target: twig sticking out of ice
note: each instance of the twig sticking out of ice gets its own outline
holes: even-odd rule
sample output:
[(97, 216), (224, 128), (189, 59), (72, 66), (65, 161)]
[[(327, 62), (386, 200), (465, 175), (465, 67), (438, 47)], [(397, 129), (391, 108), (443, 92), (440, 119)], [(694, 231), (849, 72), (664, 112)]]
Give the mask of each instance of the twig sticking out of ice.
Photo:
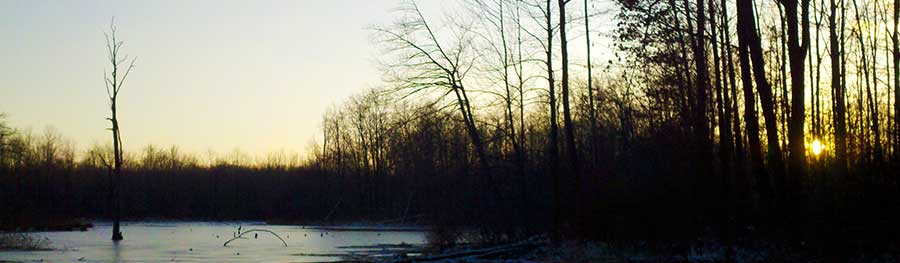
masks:
[(239, 239), (243, 237), (243, 235), (253, 232), (262, 232), (269, 233), (278, 238), (283, 244), (286, 248), (288, 246), (284, 239), (279, 236), (279, 235), (272, 231), (263, 229), (249, 229), (251, 230), (244, 231), (235, 237), (227, 241), (222, 246), (226, 246), (231, 242), (235, 240)]

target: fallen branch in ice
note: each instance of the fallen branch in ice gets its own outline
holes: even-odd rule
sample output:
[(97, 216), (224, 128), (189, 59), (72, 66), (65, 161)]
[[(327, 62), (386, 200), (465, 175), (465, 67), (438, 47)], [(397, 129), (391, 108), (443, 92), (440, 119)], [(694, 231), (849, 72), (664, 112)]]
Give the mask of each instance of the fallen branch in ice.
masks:
[(226, 246), (231, 242), (238, 239), (242, 239), (244, 235), (253, 232), (264, 232), (269, 233), (278, 238), (284, 245), (286, 247), (288, 246), (284, 239), (275, 233), (269, 230), (261, 229), (252, 229), (242, 232), (237, 236), (227, 241), (222, 246)]

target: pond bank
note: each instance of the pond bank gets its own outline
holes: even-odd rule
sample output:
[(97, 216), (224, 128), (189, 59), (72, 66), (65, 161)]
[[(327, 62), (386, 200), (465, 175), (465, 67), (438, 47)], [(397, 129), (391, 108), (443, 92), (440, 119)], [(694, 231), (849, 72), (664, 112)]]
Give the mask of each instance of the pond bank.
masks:
[(900, 262), (900, 253), (895, 250), (860, 251), (846, 248), (849, 252), (837, 257), (831, 253), (802, 244), (791, 245), (775, 241), (769, 242), (744, 240), (731, 246), (727, 246), (709, 239), (701, 239), (690, 242), (674, 243), (657, 243), (634, 241), (626, 242), (574, 241), (563, 241), (555, 243), (544, 237), (534, 237), (521, 241), (496, 245), (485, 245), (463, 244), (441, 250), (431, 250), (426, 247), (421, 255), (397, 254), (385, 257), (367, 257), (345, 258), (352, 261), (357, 260), (372, 262), (485, 262), (508, 263), (531, 262), (626, 262), (634, 263), (667, 262), (737, 262), (741, 263), (784, 262)]

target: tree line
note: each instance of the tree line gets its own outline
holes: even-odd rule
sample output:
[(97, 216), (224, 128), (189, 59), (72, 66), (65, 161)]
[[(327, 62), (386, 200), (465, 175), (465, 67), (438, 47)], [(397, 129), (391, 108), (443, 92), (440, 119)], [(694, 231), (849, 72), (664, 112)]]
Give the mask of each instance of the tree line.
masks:
[[(375, 42), (382, 50), (381, 65), (388, 85), (353, 98), (324, 117), (322, 148), (312, 162), (330, 174), (371, 178), (363, 189), (374, 198), (396, 192), (422, 192), (443, 196), (429, 187), (460, 189), (450, 192), (450, 200), (464, 200), (464, 208), (449, 210), (443, 204), (429, 204), (431, 215), (462, 224), (480, 224), (489, 229), (510, 228), (506, 235), (546, 231), (596, 237), (684, 238), (710, 232), (725, 240), (735, 239), (751, 228), (789, 240), (817, 240), (832, 245), (851, 239), (894, 239), (897, 229), (888, 223), (897, 217), (898, 180), (898, 95), (897, 3), (885, 1), (836, 1), (788, 0), (773, 2), (751, 1), (615, 1), (615, 7), (590, 2), (550, 1), (458, 1), (460, 7), (443, 16), (428, 17), (415, 1), (406, 1), (397, 9), (397, 22), (373, 27)], [(612, 37), (607, 61), (591, 62), (591, 36)], [(413, 184), (411, 188), (393, 188), (384, 179), (427, 176), (459, 181)], [(598, 29), (591, 21), (608, 18), (612, 10), (616, 23), (611, 30)], [(582, 48), (581, 55), (572, 55), (572, 48)]]

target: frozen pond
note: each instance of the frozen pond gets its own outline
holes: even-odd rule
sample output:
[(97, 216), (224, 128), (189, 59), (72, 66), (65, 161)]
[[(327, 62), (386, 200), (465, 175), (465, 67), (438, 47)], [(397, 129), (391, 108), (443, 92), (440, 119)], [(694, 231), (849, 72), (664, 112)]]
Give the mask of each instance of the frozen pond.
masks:
[[(84, 232), (37, 232), (35, 236), (48, 238), (55, 249), (50, 251), (0, 251), (0, 261), (47, 262), (246, 262), (322, 262), (346, 260), (348, 255), (382, 253), (394, 249), (411, 249), (425, 242), (424, 232), (419, 230), (356, 228), (325, 229), (311, 226), (273, 225), (256, 222), (125, 222), (122, 229), (125, 240), (115, 243), (111, 241), (111, 224), (107, 222), (95, 223), (95, 227)], [(288, 246), (284, 246), (279, 239), (267, 233), (255, 232), (244, 235), (247, 239), (237, 239), (224, 248), (223, 244), (234, 236), (239, 226), (245, 231), (252, 229), (264, 229), (274, 231), (284, 239)]]

